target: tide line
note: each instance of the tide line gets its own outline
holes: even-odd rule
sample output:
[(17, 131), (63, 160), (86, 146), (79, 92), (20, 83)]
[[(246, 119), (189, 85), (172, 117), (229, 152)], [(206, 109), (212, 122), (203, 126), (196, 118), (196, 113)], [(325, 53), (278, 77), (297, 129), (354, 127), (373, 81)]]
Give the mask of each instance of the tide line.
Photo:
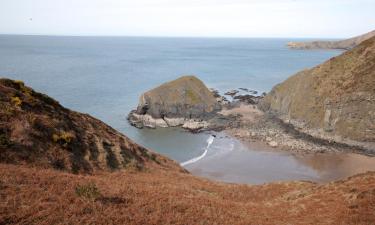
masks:
[(210, 136), (207, 140), (207, 145), (202, 155), (199, 156), (191, 159), (187, 161), (180, 164), (181, 166), (185, 166), (196, 162), (200, 160), (205, 157), (207, 153), (209, 148), (213, 142), (214, 140), (214, 136)]

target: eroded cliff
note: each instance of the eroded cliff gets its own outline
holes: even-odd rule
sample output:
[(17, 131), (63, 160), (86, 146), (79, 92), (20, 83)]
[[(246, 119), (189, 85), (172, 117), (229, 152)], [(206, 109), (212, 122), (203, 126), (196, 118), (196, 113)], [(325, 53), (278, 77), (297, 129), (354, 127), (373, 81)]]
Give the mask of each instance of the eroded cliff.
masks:
[(375, 136), (375, 37), (373, 37), (351, 50), (329, 60), (324, 63), (313, 68), (298, 73), (275, 87), (265, 98), (262, 104), (264, 109), (269, 110), (273, 112), (285, 121), (292, 124), (306, 132), (315, 136), (356, 145), (366, 146), (368, 148), (374, 149)]

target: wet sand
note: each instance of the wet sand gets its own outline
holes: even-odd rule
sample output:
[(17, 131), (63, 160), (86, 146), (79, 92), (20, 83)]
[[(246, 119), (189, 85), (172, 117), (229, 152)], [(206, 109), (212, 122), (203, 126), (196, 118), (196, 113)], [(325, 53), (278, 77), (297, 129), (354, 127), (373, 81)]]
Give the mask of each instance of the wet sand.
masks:
[(221, 134), (215, 139), (206, 156), (198, 161), (185, 166), (192, 174), (214, 180), (236, 183), (259, 184), (270, 182), (293, 180), (300, 180), (317, 182), (322, 183), (342, 179), (360, 173), (371, 171), (375, 171), (375, 157), (370, 157), (352, 153), (314, 153), (308, 154), (292, 153), (272, 148), (261, 142), (242, 142), (234, 138)]

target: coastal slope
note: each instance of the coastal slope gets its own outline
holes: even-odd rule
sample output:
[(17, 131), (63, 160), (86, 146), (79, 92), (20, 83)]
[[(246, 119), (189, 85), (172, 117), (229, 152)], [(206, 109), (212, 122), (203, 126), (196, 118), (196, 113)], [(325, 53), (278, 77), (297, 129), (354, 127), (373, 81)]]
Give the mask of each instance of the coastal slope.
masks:
[(270, 93), (264, 98), (263, 105), (263, 109), (273, 112), (286, 123), (290, 123), (304, 132), (320, 138), (326, 139), (358, 146), (363, 146), (368, 149), (375, 150), (374, 144), (375, 138), (375, 36), (363, 42), (355, 48), (329, 60), (322, 64), (310, 69), (302, 71), (291, 77), (282, 83), (274, 87)]
[(162, 166), (170, 168), (181, 169), (173, 161), (148, 150), (136, 144), (128, 138), (102, 122), (88, 115), (72, 111), (61, 106), (57, 101), (26, 86), (23, 82), (6, 79), (0, 79), (0, 153), (0, 163), (25, 164), (47, 168), (53, 168), (78, 173), (90, 173), (100, 171), (135, 168), (142, 169), (152, 166)]
[(357, 224), (375, 224), (375, 173), (371, 172), (354, 176), (345, 180), (322, 185), (309, 182), (283, 182), (252, 186), (220, 183), (192, 176), (171, 160), (143, 148), (102, 122), (88, 115), (75, 112), (65, 108), (48, 96), (36, 92), (19, 81), (0, 79), (0, 114), (1, 118), (0, 149), (0, 224), (164, 224), (294, 224)]
[(375, 36), (375, 30), (365, 34), (348, 39), (337, 41), (324, 41), (304, 42), (290, 42), (287, 44), (289, 48), (296, 49), (340, 49), (347, 50), (351, 49), (368, 39)]
[(166, 225), (201, 224), (272, 225), (276, 224), (285, 225), (289, 224), (310, 225), (366, 225), (375, 224), (375, 173), (368, 173), (355, 176), (344, 180), (322, 185), (306, 182), (287, 182), (258, 185), (241, 185), (220, 183), (198, 178), (188, 174), (172, 171), (153, 170), (136, 172), (128, 170), (102, 173), (94, 176), (75, 175), (48, 169), (31, 168), (24, 166), (19, 166), (0, 164), (0, 194), (2, 202), (0, 206), (0, 224), (125, 224), (134, 225), (155, 224)]

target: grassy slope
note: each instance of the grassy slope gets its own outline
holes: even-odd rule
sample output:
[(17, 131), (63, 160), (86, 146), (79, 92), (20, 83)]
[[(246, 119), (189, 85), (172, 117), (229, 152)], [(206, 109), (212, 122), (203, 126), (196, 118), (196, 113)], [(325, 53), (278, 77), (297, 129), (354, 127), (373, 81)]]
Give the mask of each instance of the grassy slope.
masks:
[(145, 93), (145, 95), (151, 98), (156, 98), (160, 97), (162, 99), (158, 100), (162, 102), (167, 102), (171, 104), (176, 104), (183, 100), (183, 103), (192, 105), (197, 104), (216, 104), (216, 101), (212, 94), (201, 80), (194, 76), (183, 76), (177, 79), (163, 84)]
[(137, 168), (141, 170), (148, 167), (167, 167), (174, 171), (182, 169), (173, 161), (139, 146), (127, 137), (104, 123), (88, 115), (72, 111), (63, 107), (56, 101), (45, 95), (41, 94), (26, 86), (22, 82), (5, 79), (0, 79), (0, 162), (9, 163), (27, 164), (47, 168), (52, 168), (81, 173), (89, 173), (99, 170), (112, 170), (132, 168)]
[[(194, 177), (188, 174), (163, 170), (146, 171), (142, 172), (134, 171), (107, 172), (91, 176), (76, 175), (47, 169), (38, 169), (19, 166), (0, 164), (0, 195), (1, 199), (0, 210), (0, 224), (181, 224), (333, 224), (375, 224), (375, 173), (369, 173), (355, 176), (347, 180), (321, 185), (305, 182), (274, 183), (257, 186), (237, 185), (218, 183)], [(92, 199), (81, 196), (78, 196), (75, 190), (78, 185), (95, 184), (101, 194)]]

